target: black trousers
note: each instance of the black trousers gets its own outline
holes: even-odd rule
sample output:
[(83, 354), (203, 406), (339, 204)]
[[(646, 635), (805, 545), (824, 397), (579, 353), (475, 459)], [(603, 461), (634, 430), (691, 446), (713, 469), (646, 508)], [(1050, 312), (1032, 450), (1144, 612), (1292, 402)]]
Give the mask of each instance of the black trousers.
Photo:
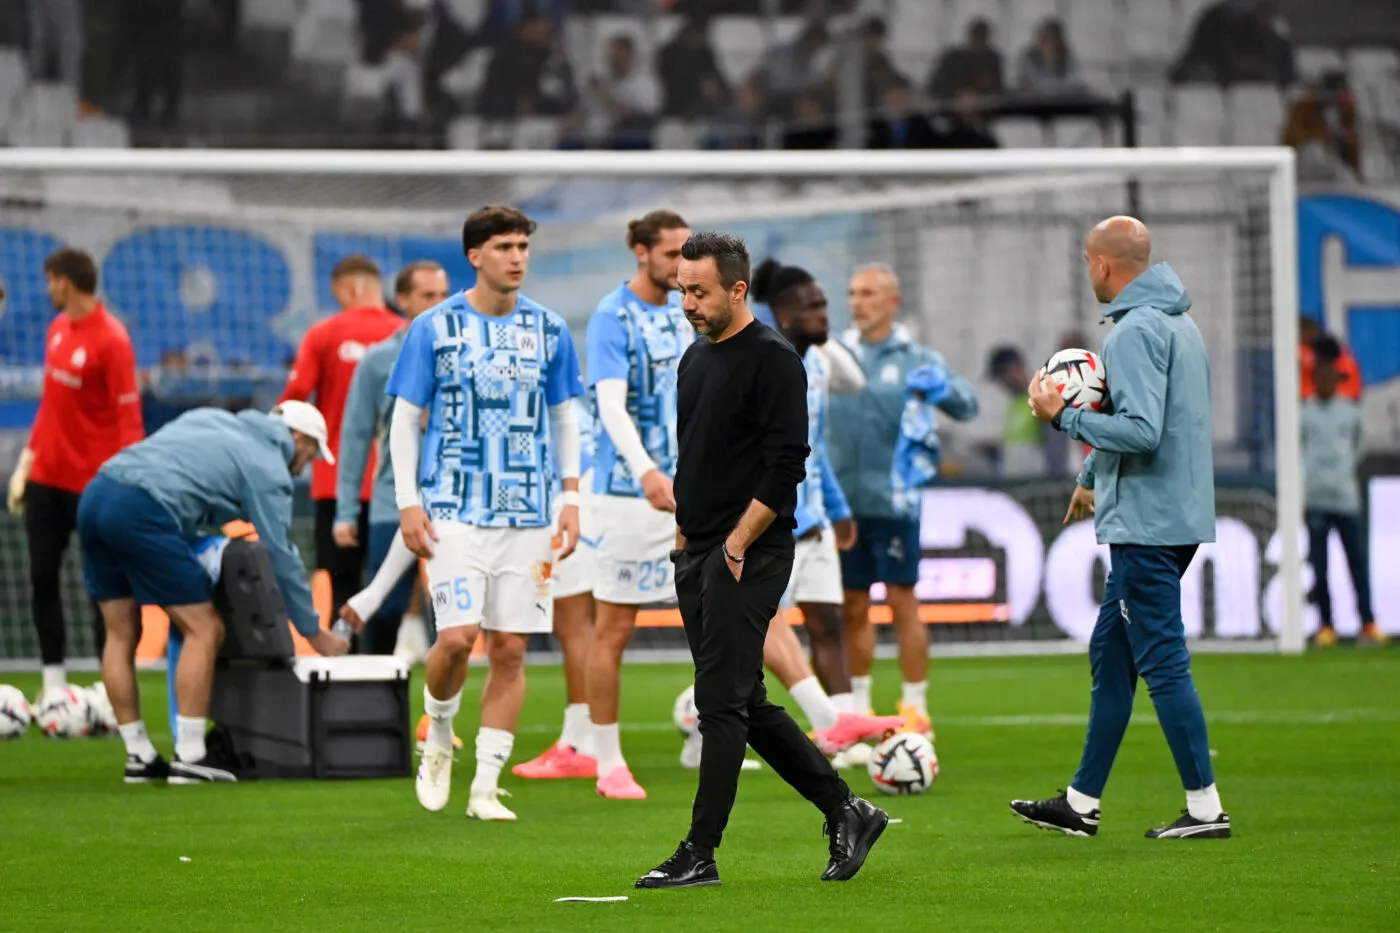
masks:
[[(64, 663), (66, 647), (66, 626), (61, 587), (61, 570), (64, 557), (76, 527), (78, 506), (81, 494), (29, 481), (26, 487), (24, 513), (30, 567), (31, 601), (34, 625), (44, 666)], [(94, 604), (93, 631), (96, 654), (100, 659), (105, 643), (105, 630), (100, 613)]]
[(1304, 513), (1309, 536), (1309, 560), (1314, 570), (1314, 585), (1310, 595), (1311, 601), (1318, 606), (1321, 624), (1330, 628), (1333, 623), (1329, 575), (1329, 559), (1328, 548), (1331, 529), (1336, 529), (1340, 538), (1354, 587), (1359, 615), (1363, 623), (1374, 622), (1368, 561), (1368, 550), (1359, 515), (1308, 510)]
[(711, 849), (718, 846), (733, 806), (746, 746), (752, 746), (774, 771), (823, 813), (830, 813), (847, 799), (849, 788), (785, 709), (768, 701), (763, 675), (763, 649), (769, 623), (788, 584), (793, 564), (792, 551), (748, 554), (740, 581), (735, 580), (718, 546), (705, 554), (677, 554), (675, 580), (680, 612), (695, 665), (695, 698), (703, 747), (689, 842)]
[(351, 548), (340, 548), (334, 540), (333, 534), (336, 506), (335, 500), (314, 500), (316, 562), (317, 569), (326, 571), (330, 578), (332, 593), (331, 620), (335, 621), (344, 603), (361, 589), (369, 539), (368, 503), (361, 503), (357, 520), (358, 546)]

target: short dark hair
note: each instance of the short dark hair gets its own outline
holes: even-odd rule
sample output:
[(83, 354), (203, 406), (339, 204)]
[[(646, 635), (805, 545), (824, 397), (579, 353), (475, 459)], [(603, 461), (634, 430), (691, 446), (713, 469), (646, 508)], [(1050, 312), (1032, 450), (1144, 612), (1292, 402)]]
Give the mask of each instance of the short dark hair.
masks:
[(467, 218), (463, 228), (463, 246), (464, 254), (474, 249), (478, 249), (493, 237), (508, 234), (523, 234), (527, 236), (533, 234), (537, 227), (536, 223), (518, 209), (508, 206), (486, 206), (475, 211)]
[(43, 272), (54, 277), (66, 279), (81, 293), (90, 295), (96, 293), (99, 279), (97, 266), (91, 256), (86, 252), (71, 248), (65, 248), (49, 256), (44, 262)]
[(1339, 361), (1342, 355), (1342, 349), (1340, 343), (1333, 336), (1322, 334), (1314, 344), (1315, 361), (1321, 365), (1332, 365)]
[(396, 275), (394, 284), (396, 295), (410, 293), (414, 286), (414, 278), (418, 272), (426, 272), (433, 273), (445, 271), (442, 265), (435, 261), (429, 260), (419, 260), (410, 263), (403, 267)]
[(652, 211), (639, 219), (630, 221), (628, 225), (627, 244), (630, 249), (639, 245), (649, 248), (655, 247), (663, 230), (688, 229), (689, 225), (678, 213), (664, 209)]
[(709, 232), (692, 235), (682, 247), (682, 257), (688, 261), (695, 261), (708, 257), (715, 261), (721, 283), (727, 291), (739, 282), (749, 283), (751, 269), (749, 253), (742, 238), (718, 232)]
[(369, 257), (363, 254), (352, 254), (344, 257), (336, 263), (332, 271), (331, 280), (335, 281), (353, 275), (366, 275), (375, 278), (382, 278), (381, 270), (377, 263)]

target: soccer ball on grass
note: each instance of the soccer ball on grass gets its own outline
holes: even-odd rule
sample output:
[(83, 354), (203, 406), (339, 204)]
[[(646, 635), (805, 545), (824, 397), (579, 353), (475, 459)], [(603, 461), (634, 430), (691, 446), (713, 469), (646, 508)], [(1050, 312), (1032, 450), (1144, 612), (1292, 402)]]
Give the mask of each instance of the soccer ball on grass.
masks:
[(89, 729), (89, 703), (85, 690), (72, 685), (46, 690), (32, 705), (34, 720), (46, 735), (56, 738), (74, 738), (86, 735)]
[(27, 730), (32, 720), (32, 713), (29, 704), (23, 694), (18, 688), (8, 685), (0, 685), (0, 739), (19, 738)]
[(685, 688), (676, 699), (673, 708), (673, 722), (681, 733), (688, 736), (694, 732), (698, 725), (698, 712), (694, 700), (694, 687), (692, 685)]
[(936, 780), (938, 773), (938, 760), (931, 742), (922, 735), (915, 733), (898, 733), (883, 741), (874, 749), (867, 766), (868, 772), (876, 788), (887, 795), (912, 795), (924, 793)]

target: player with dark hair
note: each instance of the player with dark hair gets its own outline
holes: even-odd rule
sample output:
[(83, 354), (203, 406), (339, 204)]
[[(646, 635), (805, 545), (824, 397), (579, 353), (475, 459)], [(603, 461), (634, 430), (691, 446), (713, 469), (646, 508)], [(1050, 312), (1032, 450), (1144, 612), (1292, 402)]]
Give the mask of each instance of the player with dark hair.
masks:
[[(404, 319), (385, 305), (380, 268), (368, 257), (356, 254), (343, 257), (332, 270), (331, 292), (341, 311), (313, 325), (306, 333), (281, 399), (314, 400), (326, 418), (332, 454), (339, 456), (342, 417), (353, 374), (365, 351), (403, 327)], [(363, 544), (368, 540), (369, 504), (373, 492), (374, 455), (371, 451), (369, 468), (365, 471), (355, 523), (356, 533), (349, 546), (341, 545), (335, 538), (337, 484), (335, 463), (324, 461), (313, 463), (312, 496), (315, 512), (316, 567), (330, 574), (333, 619), (347, 600), (360, 588), (365, 555)]]
[[(528, 636), (551, 631), (552, 566), (572, 554), (579, 537), (578, 497), (580, 440), (574, 400), (584, 392), (570, 331), (560, 317), (519, 293), (529, 260), (529, 237), (536, 224), (515, 208), (492, 206), (477, 211), (464, 223), (463, 244), (477, 283), (417, 318), (410, 327), (386, 389), (394, 400), (389, 439), (403, 542), (424, 560), (439, 635), (426, 659), (424, 701), (429, 723), (415, 789), (421, 806), (433, 812), (445, 808), (451, 795), (453, 725), (476, 636), (484, 628), (490, 672), (481, 697), (481, 724), (475, 743), (477, 765), (466, 815), (481, 820), (514, 820), (517, 816), (500, 802), (499, 775), (510, 755), (525, 694), (524, 658)], [(557, 557), (551, 527), (555, 497), (559, 498)]]
[[(33, 622), (40, 646), (44, 691), (65, 686), (66, 623), (61, 592), (62, 560), (76, 526), (80, 496), (103, 462), (125, 447), (140, 440), (144, 434), (134, 352), (128, 333), (97, 297), (98, 270), (91, 256), (77, 249), (61, 249), (44, 262), (50, 300), (58, 312), (47, 331), (44, 384), (33, 429), (8, 485), (8, 510), (24, 518), (29, 558)], [(100, 613), (94, 612), (94, 641), (99, 658), (103, 653), (104, 631)]]
[(686, 635), (695, 663), (695, 699), (704, 746), (690, 831), (673, 856), (637, 881), (640, 888), (669, 888), (719, 884), (714, 855), (731, 812), (747, 744), (825, 815), (831, 856), (822, 880), (844, 880), (854, 876), (888, 823), (887, 814), (855, 796), (786, 711), (768, 700), (762, 675), (765, 634), (792, 573), (797, 489), (805, 475), (809, 427), (806, 409), (806, 375), (801, 359), (781, 336), (755, 320), (747, 304), (751, 264), (743, 241), (723, 234), (698, 234), (684, 243), (678, 277), (686, 317), (699, 337), (685, 353), (678, 370), (678, 456), (674, 491), (677, 509), (675, 584)]

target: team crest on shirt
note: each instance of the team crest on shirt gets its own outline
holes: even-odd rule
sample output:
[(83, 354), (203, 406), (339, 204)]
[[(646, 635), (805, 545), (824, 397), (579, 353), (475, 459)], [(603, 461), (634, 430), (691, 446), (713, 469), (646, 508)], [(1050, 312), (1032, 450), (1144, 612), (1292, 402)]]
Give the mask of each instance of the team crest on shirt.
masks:
[(363, 357), (367, 350), (365, 345), (357, 341), (346, 341), (341, 343), (338, 349), (338, 356), (342, 362), (351, 363), (358, 363)]
[(75, 369), (82, 369), (86, 363), (87, 357), (85, 348), (80, 347), (75, 350), (70, 359), (70, 366)]
[(520, 354), (531, 357), (539, 356), (539, 341), (538, 334), (533, 330), (518, 329), (516, 333), (517, 350)]

